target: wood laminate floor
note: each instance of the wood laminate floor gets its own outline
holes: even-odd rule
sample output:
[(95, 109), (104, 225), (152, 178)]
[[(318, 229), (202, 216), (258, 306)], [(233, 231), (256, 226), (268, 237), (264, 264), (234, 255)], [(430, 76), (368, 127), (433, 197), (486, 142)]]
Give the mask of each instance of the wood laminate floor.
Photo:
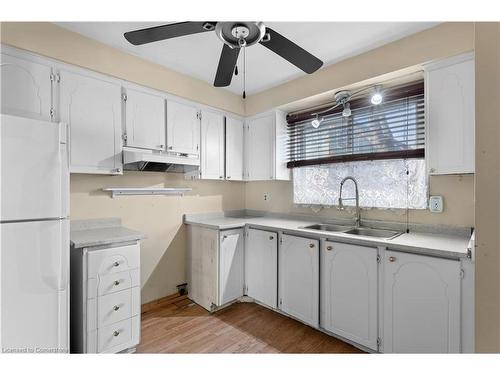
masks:
[(185, 297), (177, 297), (161, 303), (142, 314), (142, 324), (141, 343), (137, 348), (137, 353), (362, 353), (359, 349), (280, 314), (253, 303), (236, 303), (218, 312), (211, 314)]

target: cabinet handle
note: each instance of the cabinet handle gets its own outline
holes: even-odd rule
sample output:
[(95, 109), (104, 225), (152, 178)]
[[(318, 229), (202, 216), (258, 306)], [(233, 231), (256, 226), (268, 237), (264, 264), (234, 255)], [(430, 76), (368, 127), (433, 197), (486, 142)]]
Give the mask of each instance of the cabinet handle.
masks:
[(121, 283), (117, 280), (115, 280), (114, 283), (115, 286), (117, 286)]
[(396, 257), (392, 256), (391, 256), (388, 258), (390, 262), (395, 262), (396, 261)]
[(273, 240), (274, 238), (274, 236), (270, 236), (269, 239), (269, 240)]
[(117, 261), (113, 263), (114, 268), (115, 267), (117, 267), (121, 264)]
[(223, 179), (223, 176), (219, 176), (220, 179)]
[(223, 235), (223, 239), (227, 239), (228, 236), (227, 235)]
[(162, 149), (165, 147), (163, 146), (165, 145), (161, 144), (157, 146), (159, 147), (158, 148)]
[(116, 305), (113, 307), (114, 312), (115, 311), (118, 311), (120, 307)]
[(114, 335), (115, 337), (119, 335), (121, 333), (118, 331), (114, 331), (113, 333), (113, 337)]
[(169, 146), (168, 149), (171, 150), (173, 149), (173, 146)]
[(227, 176), (227, 179), (231, 179), (231, 176)]
[(309, 245), (310, 248), (314, 248), (316, 246), (312, 243), (310, 244)]
[(327, 245), (326, 250), (330, 251), (334, 249), (333, 248), (332, 246), (328, 246)]

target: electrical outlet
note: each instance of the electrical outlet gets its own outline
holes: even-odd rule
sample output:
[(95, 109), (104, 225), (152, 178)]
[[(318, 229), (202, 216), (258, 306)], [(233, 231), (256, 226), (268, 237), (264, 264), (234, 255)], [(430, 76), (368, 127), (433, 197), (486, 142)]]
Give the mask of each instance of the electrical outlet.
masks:
[(270, 198), (270, 194), (268, 193), (264, 193), (264, 201), (268, 201)]
[(438, 213), (442, 213), (443, 211), (443, 197), (441, 196), (430, 196), (429, 201), (429, 209), (431, 212)]

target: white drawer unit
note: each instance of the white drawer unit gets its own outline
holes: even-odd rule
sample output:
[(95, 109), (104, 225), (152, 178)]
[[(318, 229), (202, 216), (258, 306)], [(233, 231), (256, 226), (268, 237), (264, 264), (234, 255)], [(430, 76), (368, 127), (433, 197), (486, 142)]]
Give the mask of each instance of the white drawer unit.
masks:
[(71, 248), (71, 352), (78, 353), (114, 353), (131, 350), (139, 343), (140, 335), (140, 246), (137, 240), (132, 243), (121, 246), (117, 244), (106, 246), (75, 248)]

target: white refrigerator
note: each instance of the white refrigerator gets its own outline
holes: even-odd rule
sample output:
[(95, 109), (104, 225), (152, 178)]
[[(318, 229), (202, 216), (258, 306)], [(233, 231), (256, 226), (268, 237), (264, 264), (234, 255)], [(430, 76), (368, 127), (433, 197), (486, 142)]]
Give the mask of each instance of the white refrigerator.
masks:
[(0, 162), (1, 166), (0, 181), (0, 346), (2, 353), (22, 352), (35, 353), (53, 353), (68, 352), (69, 342), (69, 176), (67, 140), (67, 128), (65, 124), (34, 120), (1, 114), (0, 123)]

